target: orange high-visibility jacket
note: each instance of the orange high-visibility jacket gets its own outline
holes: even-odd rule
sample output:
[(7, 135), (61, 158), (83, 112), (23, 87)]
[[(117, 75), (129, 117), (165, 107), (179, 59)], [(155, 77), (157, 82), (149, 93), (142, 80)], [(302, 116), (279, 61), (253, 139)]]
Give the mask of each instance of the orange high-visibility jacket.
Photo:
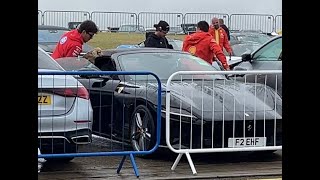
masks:
[[(224, 47), (229, 54), (230, 52), (231, 54), (232, 50), (229, 43), (227, 35), (224, 29), (220, 27), (217, 30), (212, 26), (209, 27), (209, 32), (219, 45), (221, 47), (222, 51)], [(219, 40), (216, 39), (215, 31), (218, 31)]]
[(226, 57), (223, 53), (220, 47), (208, 32), (199, 31), (187, 36), (186, 37), (183, 43), (183, 47), (182, 49), (183, 51), (191, 53), (191, 54), (201, 58), (211, 64), (212, 64), (213, 58), (215, 54), (219, 61), (223, 64), (224, 68), (228, 68), (229, 67), (227, 63)]

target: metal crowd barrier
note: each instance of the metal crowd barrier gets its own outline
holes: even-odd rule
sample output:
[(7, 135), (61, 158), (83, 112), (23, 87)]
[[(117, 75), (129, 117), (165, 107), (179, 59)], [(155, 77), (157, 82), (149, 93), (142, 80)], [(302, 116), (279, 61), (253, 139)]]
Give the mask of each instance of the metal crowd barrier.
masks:
[(38, 10), (38, 25), (42, 25), (42, 11), (40, 10)]
[[(180, 71), (173, 74), (169, 77), (166, 86), (166, 143), (170, 150), (179, 154), (170, 170), (175, 170), (183, 154), (185, 154), (187, 158), (193, 174), (197, 174), (196, 170), (190, 155), (192, 153), (236, 152), (237, 151), (264, 151), (267, 153), (282, 149), (282, 99), (278, 92), (279, 86), (278, 82), (282, 77), (282, 70), (266, 70), (264, 71)], [(275, 86), (268, 84), (269, 82), (273, 82)]]
[(171, 13), (149, 12), (141, 12), (137, 13), (131, 12), (105, 12), (95, 11), (91, 12), (85, 11), (44, 11), (38, 10), (38, 24), (68, 27), (68, 23), (71, 22), (75, 23), (90, 19), (97, 23), (101, 31), (106, 31), (117, 32), (120, 27), (123, 26), (123, 31), (134, 32), (143, 31), (143, 27), (146, 30), (153, 28), (153, 25), (159, 22), (159, 20), (164, 20), (168, 22), (172, 28), (178, 30), (182, 23), (187, 25), (182, 25), (182, 27), (194, 24), (201, 20), (205, 20), (210, 24), (213, 17), (221, 18), (224, 19), (225, 23), (230, 30), (245, 30), (262, 31), (265, 33), (270, 33), (273, 31), (281, 30), (282, 24), (282, 15), (278, 15), (274, 16), (269, 14), (230, 14), (210, 12), (208, 13)]
[(85, 11), (44, 11), (42, 14), (42, 24), (45, 25), (59, 26), (68, 28), (69, 27), (69, 23), (76, 23), (91, 19), (90, 14), (89, 12)]
[(139, 13), (138, 14), (138, 25), (141, 25), (145, 27), (146, 29), (150, 29), (154, 28), (154, 24), (156, 24), (161, 20), (163, 20), (169, 23), (171, 29), (174, 30), (173, 28), (177, 27), (177, 28), (181, 27), (181, 24), (183, 24), (183, 17), (184, 17), (182, 13), (166, 13), (148, 12), (141, 12)]
[(103, 12), (95, 11), (91, 13), (91, 20), (95, 22), (99, 28), (100, 31), (111, 31), (113, 27), (114, 28), (118, 28), (122, 31), (129, 31), (127, 32), (134, 31), (132, 32), (139, 30), (138, 25), (137, 27), (138, 21), (137, 23), (138, 18), (136, 13), (128, 12)]
[(239, 30), (260, 31), (266, 33), (271, 33), (274, 29), (274, 16), (269, 14), (231, 14), (230, 16), (229, 29), (232, 30)]
[[(43, 72), (38, 72), (38, 141), (41, 154), (37, 154), (39, 158), (64, 160), (62, 159), (72, 159), (76, 157), (120, 156), (123, 156), (116, 173), (119, 173), (127, 156), (129, 156), (136, 176), (139, 177), (139, 173), (134, 156), (137, 155), (148, 155), (154, 152), (158, 147), (160, 142), (161, 116), (161, 108), (156, 108), (161, 106), (161, 84), (159, 79), (154, 73), (148, 72), (88, 71), (72, 71), (60, 72), (47, 71)], [(140, 112), (138, 107), (144, 107), (153, 108), (152, 115), (147, 118), (146, 113)], [(83, 79), (77, 79), (82, 84), (74, 83), (70, 89), (70, 76)], [(81, 100), (75, 100), (70, 103), (66, 97), (79, 97), (84, 98)], [(115, 79), (121, 75), (129, 81), (122, 82)], [(144, 84), (138, 84), (142, 77), (148, 81)], [(141, 149), (134, 149), (132, 143), (134, 142)], [(138, 89), (146, 89), (145, 93), (141, 93)], [(73, 123), (72, 131), (65, 132), (72, 125)], [(70, 150), (71, 145), (67, 147), (66, 143), (70, 143), (74, 149)], [(83, 103), (83, 99), (90, 100), (90, 102)], [(70, 108), (66, 114), (62, 110)], [(154, 97), (153, 105), (149, 100)], [(153, 129), (149, 128), (149, 124), (153, 124)], [(49, 77), (53, 78), (52, 82), (48, 81)], [(151, 82), (154, 84), (150, 89), (149, 85)], [(71, 109), (74, 107), (79, 107), (76, 109)], [(61, 96), (54, 96), (57, 94)]]
[(277, 32), (282, 30), (282, 15), (277, 15), (276, 17), (275, 15), (275, 20), (274, 31)]

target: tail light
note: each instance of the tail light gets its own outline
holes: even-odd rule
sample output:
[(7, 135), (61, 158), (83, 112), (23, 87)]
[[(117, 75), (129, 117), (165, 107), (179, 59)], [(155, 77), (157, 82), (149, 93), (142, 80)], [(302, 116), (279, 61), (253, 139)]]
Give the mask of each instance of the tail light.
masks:
[(51, 93), (66, 97), (77, 97), (85, 99), (89, 99), (89, 94), (86, 88), (84, 87), (79, 87), (77, 88), (65, 88), (49, 89), (42, 89), (41, 93), (42, 92), (51, 92)]

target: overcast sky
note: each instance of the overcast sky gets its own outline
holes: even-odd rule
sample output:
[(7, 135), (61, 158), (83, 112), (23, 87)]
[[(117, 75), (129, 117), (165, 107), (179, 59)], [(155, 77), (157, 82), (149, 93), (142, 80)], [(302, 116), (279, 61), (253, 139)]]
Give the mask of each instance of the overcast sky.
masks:
[(234, 14), (241, 13), (252, 14), (250, 13), (259, 14), (266, 14), (277, 15), (282, 14), (282, 0), (214, 0), (38, 0), (38, 9), (43, 11), (48, 10), (73, 10), (90, 11), (88, 12), (96, 11), (115, 12), (119, 11), (124, 12), (132, 12), (136, 13), (141, 12), (178, 12), (182, 13), (193, 12), (202, 12), (219, 13)]

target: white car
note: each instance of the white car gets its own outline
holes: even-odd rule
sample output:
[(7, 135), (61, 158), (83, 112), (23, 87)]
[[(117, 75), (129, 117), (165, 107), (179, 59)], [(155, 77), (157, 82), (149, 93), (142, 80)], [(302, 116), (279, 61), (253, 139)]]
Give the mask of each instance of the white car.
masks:
[[(91, 143), (92, 139), (92, 130), (93, 112), (91, 103), (87, 89), (76, 79), (70, 75), (38, 75), (38, 145), (42, 154), (71, 153), (76, 153), (77, 151), (78, 145)], [(65, 70), (42, 49), (38, 46), (38, 72), (49, 71), (55, 72), (58, 71), (63, 71)], [(60, 160), (68, 161), (74, 158), (65, 158)]]

